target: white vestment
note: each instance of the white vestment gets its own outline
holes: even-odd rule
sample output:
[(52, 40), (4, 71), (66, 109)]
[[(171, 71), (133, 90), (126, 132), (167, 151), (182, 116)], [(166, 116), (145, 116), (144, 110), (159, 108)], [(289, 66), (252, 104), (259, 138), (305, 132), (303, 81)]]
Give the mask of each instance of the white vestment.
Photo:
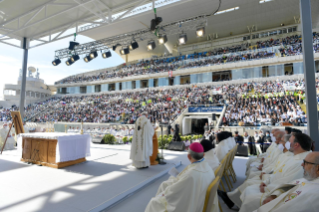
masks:
[(228, 137), (227, 139), (225, 139), (219, 142), (216, 148), (215, 149), (216, 155), (219, 161), (222, 161), (225, 156), (226, 156), (230, 149), (230, 148), (227, 141), (228, 141)]
[(257, 175), (259, 180), (259, 175), (263, 172), (267, 174), (265, 175), (268, 175), (275, 171), (276, 168), (282, 164), (286, 163), (287, 159), (288, 161), (290, 157), (293, 157), (293, 153), (289, 151), (285, 151), (287, 152), (281, 154), (278, 156), (276, 161), (272, 163), (267, 166), (264, 166), (262, 169), (262, 171), (250, 172), (249, 176), (246, 178), (250, 179), (254, 179)]
[(153, 144), (152, 140), (154, 133), (154, 129), (150, 122), (145, 116), (140, 116), (137, 120), (135, 124), (135, 129), (132, 141), (130, 157), (133, 161), (132, 165), (136, 167), (136, 168), (140, 168), (150, 166), (150, 156), (152, 156), (153, 152)]
[(215, 149), (212, 149), (210, 150), (206, 152), (205, 151), (205, 155), (204, 157), (206, 161), (213, 170), (214, 172), (217, 169), (220, 164), (220, 163), (215, 153)]
[(272, 143), (266, 151), (266, 152), (254, 157), (250, 157), (247, 162), (246, 165), (246, 174), (250, 173), (249, 172), (248, 169), (250, 169), (250, 165), (254, 162), (261, 162), (262, 158), (264, 158), (268, 156), (269, 152), (271, 152), (276, 145), (275, 141), (274, 143), (273, 141)]
[(163, 182), (160, 186), (158, 191), (155, 197), (151, 199), (146, 208), (145, 212), (202, 212), (205, 199), (206, 192), (210, 183), (215, 179), (214, 173), (207, 162), (204, 160), (202, 161), (193, 163), (189, 165), (179, 174), (175, 177), (171, 177), (168, 181)]
[(262, 163), (263, 167), (266, 167), (271, 164), (275, 163), (275, 162), (282, 153), (282, 151), (276, 147), (278, 146), (277, 143), (268, 154), (267, 158), (266, 156), (263, 163), (259, 162), (255, 162), (251, 163), (250, 167), (247, 169), (246, 170), (246, 176), (248, 176), (253, 173), (256, 172), (258, 173), (259, 171), (257, 167), (261, 165)]
[[(319, 200), (318, 202), (319, 194), (318, 192), (319, 188), (319, 178), (312, 181), (309, 181), (303, 178), (302, 178), (287, 184), (283, 184), (279, 186), (269, 193), (267, 196), (273, 195), (277, 196), (277, 198), (266, 204), (262, 206), (254, 212), (275, 212), (292, 211), (313, 212), (317, 212), (319, 207)], [(287, 191), (285, 190), (290, 189)]]
[[(264, 180), (268, 180), (271, 176), (273, 174), (264, 174), (262, 180), (260, 179), (259, 174), (254, 177), (250, 179), (248, 179), (236, 189), (234, 191), (227, 193), (230, 199), (239, 207), (241, 207), (242, 201), (240, 198), (240, 196), (245, 190), (248, 186), (255, 185), (255, 184), (260, 185), (263, 181)], [(288, 160), (292, 159), (293, 155), (294, 154), (289, 151), (288, 151), (285, 153), (281, 154), (281, 155), (278, 159), (274, 165), (273, 169), (268, 172), (275, 172), (279, 171), (282, 167)], [(263, 172), (268, 173), (264, 169)]]
[(248, 212), (253, 211), (259, 208), (267, 195), (271, 191), (279, 185), (285, 183), (290, 182), (297, 179), (302, 178), (304, 171), (301, 165), (303, 163), (303, 159), (311, 152), (309, 151), (295, 155), (278, 169), (279, 170), (274, 172), (268, 179), (263, 181), (267, 185), (265, 188), (265, 192), (261, 194), (260, 189), (258, 184), (249, 186), (243, 191), (240, 197), (242, 201), (240, 212)]

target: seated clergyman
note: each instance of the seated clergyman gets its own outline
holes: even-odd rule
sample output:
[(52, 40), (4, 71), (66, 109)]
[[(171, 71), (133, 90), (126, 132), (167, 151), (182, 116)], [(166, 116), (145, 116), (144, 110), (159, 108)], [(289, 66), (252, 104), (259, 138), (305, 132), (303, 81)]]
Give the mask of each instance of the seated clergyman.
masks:
[(255, 210), (255, 212), (266, 212), (270, 211), (272, 212), (293, 211), (297, 211), (314, 212), (318, 211), (319, 205), (319, 201), (317, 201), (319, 197), (319, 192), (318, 194), (319, 186), (319, 152), (314, 152), (307, 155), (302, 164), (304, 171), (304, 177), (286, 184), (282, 184), (278, 186), (268, 193), (265, 199), (263, 200), (262, 205), (258, 210)]
[(204, 157), (204, 151), (203, 146), (199, 143), (191, 143), (189, 151), (188, 158), (191, 164), (187, 166), (184, 170), (175, 177), (171, 177), (166, 181), (161, 184), (155, 197), (152, 198), (148, 204), (145, 212), (164, 212), (168, 211), (181, 212), (201, 212), (203, 208), (206, 192), (210, 184), (215, 178), (213, 170), (205, 160)]

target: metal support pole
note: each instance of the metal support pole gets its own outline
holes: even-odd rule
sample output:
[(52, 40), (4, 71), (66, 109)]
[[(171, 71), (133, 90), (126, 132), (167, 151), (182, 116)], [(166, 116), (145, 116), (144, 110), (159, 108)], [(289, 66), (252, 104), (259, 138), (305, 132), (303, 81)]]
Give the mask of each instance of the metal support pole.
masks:
[(24, 120), (24, 113), (25, 99), (26, 81), (27, 70), (28, 52), (28, 42), (27, 38), (24, 37), (23, 40), (23, 59), (22, 70), (22, 74), (21, 78), (22, 78), (21, 82), (20, 97), (20, 103), (19, 107), (22, 120), (23, 122)]
[(307, 129), (310, 136), (315, 142), (316, 151), (319, 151), (319, 144), (318, 121), (318, 115), (316, 94), (315, 77), (315, 71), (313, 45), (312, 24), (311, 9), (311, 5), (310, 0), (300, 0), (300, 9), (302, 32), (302, 45), (303, 55), (304, 75), (306, 92), (307, 122)]

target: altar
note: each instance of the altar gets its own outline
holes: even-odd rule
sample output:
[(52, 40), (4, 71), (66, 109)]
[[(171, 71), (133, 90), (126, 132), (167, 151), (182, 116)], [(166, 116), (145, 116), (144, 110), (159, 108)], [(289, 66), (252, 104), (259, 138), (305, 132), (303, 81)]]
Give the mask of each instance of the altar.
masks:
[(54, 168), (61, 168), (69, 166), (86, 161), (86, 157), (90, 156), (90, 150), (91, 138), (88, 134), (62, 133), (24, 133), (18, 135), (18, 139), (17, 141), (18, 147), (18, 151), (20, 151), (22, 156), (21, 161), (37, 164)]

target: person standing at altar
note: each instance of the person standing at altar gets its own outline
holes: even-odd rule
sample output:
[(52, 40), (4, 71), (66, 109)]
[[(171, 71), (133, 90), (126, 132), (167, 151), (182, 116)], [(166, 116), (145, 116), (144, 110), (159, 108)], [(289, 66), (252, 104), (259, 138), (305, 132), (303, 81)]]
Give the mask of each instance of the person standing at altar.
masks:
[(139, 169), (144, 168), (148, 168), (150, 165), (150, 156), (152, 156), (153, 152), (153, 144), (152, 140), (154, 133), (154, 129), (152, 125), (147, 117), (147, 112), (143, 112), (141, 116), (136, 120), (135, 125), (135, 130), (133, 136), (130, 155), (130, 159), (133, 161), (132, 165)]

